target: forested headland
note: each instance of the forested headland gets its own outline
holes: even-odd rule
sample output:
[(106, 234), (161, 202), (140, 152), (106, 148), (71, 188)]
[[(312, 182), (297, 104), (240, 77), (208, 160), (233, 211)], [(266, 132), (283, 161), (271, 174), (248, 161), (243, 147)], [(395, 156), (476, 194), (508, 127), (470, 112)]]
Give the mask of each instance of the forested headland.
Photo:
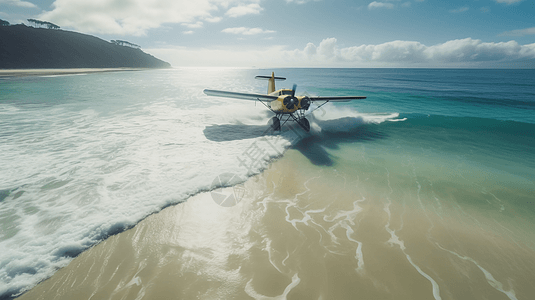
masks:
[(0, 69), (29, 69), (52, 68), (169, 68), (170, 64), (142, 51), (139, 46), (125, 41), (115, 40), (109, 42), (94, 36), (59, 29), (57, 25), (32, 19), (31, 22), (44, 28), (30, 27), (22, 24), (12, 25), (6, 22), (0, 25)]

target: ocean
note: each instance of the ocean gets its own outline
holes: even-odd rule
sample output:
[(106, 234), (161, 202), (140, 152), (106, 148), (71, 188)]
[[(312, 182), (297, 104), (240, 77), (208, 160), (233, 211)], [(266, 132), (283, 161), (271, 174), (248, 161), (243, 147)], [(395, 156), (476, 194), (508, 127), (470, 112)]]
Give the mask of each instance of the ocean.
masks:
[[(150, 299), (171, 297), (181, 299), (530, 299), (535, 295), (535, 70), (417, 69), (276, 69), (180, 68), (159, 70), (0, 78), (0, 299), (47, 299), (46, 292), (58, 299)], [(205, 96), (204, 88), (244, 92), (265, 93), (268, 84), (253, 77), (272, 74), (288, 78), (276, 88), (297, 86), (297, 94), (325, 96), (362, 95), (368, 99), (342, 103), (329, 103), (308, 114), (312, 129), (308, 134), (294, 124), (286, 124), (279, 133), (271, 131), (266, 123), (273, 115), (261, 103)]]

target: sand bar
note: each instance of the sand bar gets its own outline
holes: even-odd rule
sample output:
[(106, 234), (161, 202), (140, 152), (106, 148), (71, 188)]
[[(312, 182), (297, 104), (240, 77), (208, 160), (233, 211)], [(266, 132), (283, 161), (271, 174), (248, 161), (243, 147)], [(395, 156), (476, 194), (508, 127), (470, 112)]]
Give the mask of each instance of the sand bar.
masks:
[(147, 70), (146, 68), (71, 68), (67, 69), (0, 69), (0, 78), (5, 77), (12, 77), (35, 76), (60, 75), (82, 74), (102, 72), (134, 71)]

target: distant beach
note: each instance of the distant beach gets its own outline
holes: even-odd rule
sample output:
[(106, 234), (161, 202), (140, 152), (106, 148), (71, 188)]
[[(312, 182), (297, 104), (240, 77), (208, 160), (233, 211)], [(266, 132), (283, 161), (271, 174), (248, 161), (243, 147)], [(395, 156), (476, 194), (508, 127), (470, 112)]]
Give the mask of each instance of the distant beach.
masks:
[(106, 72), (131, 71), (148, 70), (144, 68), (71, 68), (67, 69), (0, 69), (0, 78), (5, 77), (12, 77), (35, 76), (62, 75), (83, 74), (89, 73)]

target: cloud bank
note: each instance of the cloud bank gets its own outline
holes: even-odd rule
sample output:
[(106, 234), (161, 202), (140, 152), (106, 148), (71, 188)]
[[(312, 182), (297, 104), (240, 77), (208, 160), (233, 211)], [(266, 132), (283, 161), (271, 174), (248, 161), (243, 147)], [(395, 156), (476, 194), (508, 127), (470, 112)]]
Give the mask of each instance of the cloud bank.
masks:
[(319, 46), (310, 43), (302, 50), (294, 50), (289, 56), (302, 61), (314, 62), (318, 64), (370, 64), (377, 63), (404, 66), (416, 65), (435, 66), (446, 66), (450, 64), (458, 65), (463, 64), (467, 65), (484, 62), (499, 62), (520, 59), (535, 59), (535, 44), (521, 45), (514, 41), (494, 43), (496, 42), (485, 43), (477, 39), (466, 38), (448, 41), (444, 43), (431, 46), (427, 46), (415, 41), (394, 41), (376, 45), (365, 45), (342, 48), (338, 47), (336, 38), (323, 39)]
[[(439, 68), (456, 67), (520, 67), (535, 68), (535, 44), (521, 45), (514, 41), (494, 43), (487, 43), (477, 39), (467, 38), (448, 41), (444, 43), (428, 46), (416, 41), (395, 41), (374, 45), (364, 45), (349, 47), (339, 47), (336, 38), (328, 38), (322, 40), (317, 46), (310, 42), (302, 49), (288, 50), (286, 46), (276, 45), (268, 48), (248, 49), (223, 48), (211, 49), (191, 49), (187, 48), (163, 49), (150, 49), (152, 53), (169, 61), (175, 66), (193, 66), (264, 67), (435, 67)], [(506, 65), (516, 61), (527, 61), (528, 65)], [(189, 57), (186, 61), (179, 59)]]
[(348, 62), (372, 63), (421, 64), (432, 64), (441, 65), (451, 63), (493, 62), (526, 58), (535, 58), (535, 44), (521, 45), (514, 41), (495, 43), (485, 43), (480, 40), (468, 38), (448, 41), (444, 43), (431, 46), (427, 46), (418, 42), (410, 41), (394, 41), (376, 45), (365, 45), (342, 48), (338, 47), (336, 38), (323, 39), (318, 47), (310, 43), (302, 50), (296, 50), (291, 54), (296, 58), (309, 61), (339, 63)]
[(56, 0), (51, 11), (42, 13), (39, 18), (45, 19), (64, 27), (70, 27), (84, 32), (91, 33), (128, 35), (145, 35), (148, 29), (157, 28), (166, 23), (185, 24), (200, 24), (204, 21), (209, 22), (220, 22), (223, 16), (235, 18), (250, 14), (258, 14), (263, 9), (259, 4), (260, 0), (128, 0)]

